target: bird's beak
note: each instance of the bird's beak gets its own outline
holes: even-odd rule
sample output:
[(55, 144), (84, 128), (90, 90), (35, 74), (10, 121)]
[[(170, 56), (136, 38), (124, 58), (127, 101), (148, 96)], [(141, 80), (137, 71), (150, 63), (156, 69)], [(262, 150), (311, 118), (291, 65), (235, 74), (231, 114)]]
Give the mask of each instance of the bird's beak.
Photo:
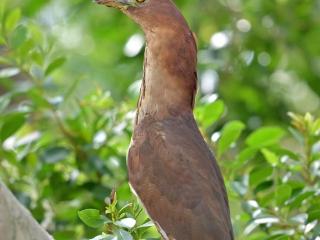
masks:
[(130, 0), (94, 0), (94, 2), (96, 2), (98, 4), (104, 5), (108, 7), (111, 7), (120, 9), (120, 10), (128, 8), (130, 5)]

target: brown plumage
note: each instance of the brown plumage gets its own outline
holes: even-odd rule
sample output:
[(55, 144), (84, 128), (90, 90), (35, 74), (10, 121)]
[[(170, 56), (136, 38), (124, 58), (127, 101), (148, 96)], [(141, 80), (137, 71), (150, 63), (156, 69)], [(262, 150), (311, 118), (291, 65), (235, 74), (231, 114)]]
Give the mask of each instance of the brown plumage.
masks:
[(223, 180), (218, 166), (212, 154), (199, 131), (192, 112), (196, 87), (196, 57), (197, 53), (195, 40), (186, 22), (173, 3), (169, 0), (97, 0), (98, 3), (117, 8), (122, 11), (140, 25), (146, 36), (146, 45), (143, 80), (132, 142), (128, 156), (129, 179), (132, 186), (164, 239), (189, 240), (232, 240), (233, 236), (227, 197)]

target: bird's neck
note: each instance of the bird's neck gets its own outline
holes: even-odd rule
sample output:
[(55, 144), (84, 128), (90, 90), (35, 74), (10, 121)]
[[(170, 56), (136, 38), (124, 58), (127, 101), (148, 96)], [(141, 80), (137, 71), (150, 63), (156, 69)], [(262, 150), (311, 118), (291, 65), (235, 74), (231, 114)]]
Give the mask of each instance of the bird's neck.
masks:
[(141, 87), (139, 103), (138, 102), (137, 124), (148, 115), (159, 120), (171, 115), (178, 115), (188, 111), (192, 112), (194, 101), (194, 97), (196, 90), (196, 46), (191, 31), (186, 27), (178, 28), (160, 29), (146, 32), (146, 39), (147, 41), (145, 53), (143, 82)]

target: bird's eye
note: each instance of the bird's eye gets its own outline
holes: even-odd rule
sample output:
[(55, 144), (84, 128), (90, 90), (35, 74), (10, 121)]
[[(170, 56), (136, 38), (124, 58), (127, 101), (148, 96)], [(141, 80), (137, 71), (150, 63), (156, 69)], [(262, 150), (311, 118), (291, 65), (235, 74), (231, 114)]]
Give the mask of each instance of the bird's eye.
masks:
[(137, 3), (141, 3), (145, 2), (145, 0), (136, 0)]

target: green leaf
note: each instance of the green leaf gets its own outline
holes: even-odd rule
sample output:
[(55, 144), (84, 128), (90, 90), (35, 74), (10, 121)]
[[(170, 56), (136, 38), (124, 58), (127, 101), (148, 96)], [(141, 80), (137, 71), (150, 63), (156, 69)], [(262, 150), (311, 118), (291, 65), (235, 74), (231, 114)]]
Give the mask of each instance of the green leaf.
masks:
[(273, 152), (265, 148), (264, 148), (262, 149), (261, 150), (261, 151), (265, 158), (270, 164), (272, 166), (277, 166), (279, 162), (279, 157)]
[(11, 99), (11, 96), (8, 94), (1, 96), (0, 99), (0, 113), (3, 112), (10, 103)]
[(237, 155), (236, 160), (232, 164), (234, 168), (237, 168), (241, 166), (247, 162), (248, 161), (252, 159), (256, 155), (257, 151), (255, 148), (249, 147), (244, 149)]
[(204, 128), (208, 128), (209, 127), (217, 121), (222, 115), (224, 111), (224, 104), (221, 100), (217, 100), (217, 101), (208, 104), (197, 108), (195, 112), (197, 118), (199, 122)]
[(104, 222), (105, 222), (104, 218), (100, 215), (99, 210), (95, 209), (86, 209), (84, 210), (78, 211), (78, 215), (81, 220), (88, 226), (94, 228), (98, 228), (102, 226), (103, 226)]
[(241, 196), (245, 195), (247, 192), (247, 188), (245, 184), (241, 182), (237, 181), (233, 181), (231, 184), (232, 187), (235, 192)]
[(25, 113), (13, 113), (4, 117), (2, 127), (1, 125), (0, 132), (0, 138), (2, 142), (6, 140), (7, 138), (11, 136), (22, 127), (26, 120), (26, 116)]
[(275, 196), (276, 204), (278, 205), (282, 205), (291, 197), (292, 189), (290, 185), (288, 184), (281, 184), (283, 185), (279, 185), (276, 187)]
[(285, 131), (282, 129), (278, 127), (263, 127), (250, 134), (246, 140), (246, 142), (249, 146), (256, 147), (258, 148), (272, 145), (278, 143), (281, 138), (285, 135)]
[(316, 210), (308, 211), (308, 222), (311, 222), (315, 220), (319, 220), (320, 218), (320, 209), (314, 209)]
[[(6, 0), (5, 2), (4, 0), (0, 2), (0, 20), (4, 19), (3, 18), (6, 7)], [(0, 26), (1, 28), (1, 24)]]
[(254, 232), (252, 233), (248, 236), (246, 236), (246, 240), (258, 240), (265, 239), (268, 235), (267, 233), (263, 232)]
[(47, 99), (46, 99), (44, 94), (38, 89), (37, 89), (33, 88), (35, 89), (30, 89), (27, 93), (27, 95), (30, 99), (32, 102), (34, 107), (39, 110), (39, 109), (43, 108), (46, 109), (50, 109), (51, 106)]
[(273, 186), (274, 182), (272, 180), (269, 180), (261, 182), (259, 185), (258, 184), (254, 190), (255, 195), (256, 194), (262, 191), (264, 191), (271, 188)]
[(305, 143), (304, 142), (304, 136), (297, 130), (295, 128), (289, 127), (288, 129), (292, 136), (301, 144)]
[(45, 76), (49, 75), (51, 73), (55, 70), (62, 66), (65, 63), (66, 59), (67, 58), (61, 57), (59, 58), (58, 58), (51, 62), (45, 71)]
[(250, 172), (249, 179), (250, 186), (256, 186), (268, 179), (272, 174), (273, 170), (273, 168), (269, 166), (260, 166), (255, 168)]
[(289, 232), (292, 232), (289, 230), (282, 230), (277, 232), (288, 232), (288, 234), (284, 233), (286, 234), (277, 234), (270, 236), (266, 238), (262, 238), (265, 240), (289, 240), (293, 239), (289, 236), (293, 234)]
[[(6, 45), (6, 39), (2, 36), (0, 34), (0, 45)], [(0, 56), (0, 63), (4, 61), (2, 60), (5, 60), (5, 58)], [(1, 27), (0, 29), (1, 31)]]
[(136, 229), (145, 228), (153, 227), (154, 225), (155, 224), (151, 221), (149, 221), (145, 223), (136, 227)]
[(293, 197), (286, 202), (286, 206), (287, 204), (291, 209), (299, 207), (303, 201), (313, 195), (314, 195), (314, 192), (312, 191), (308, 191), (300, 193), (299, 194)]
[(277, 223), (280, 221), (277, 217), (273, 216), (265, 216), (257, 218), (254, 221), (255, 223), (260, 224)]
[(130, 233), (122, 229), (118, 229), (114, 231), (116, 232), (115, 233), (117, 237), (117, 240), (133, 240), (133, 238)]
[(122, 219), (118, 221), (117, 220), (114, 224), (120, 227), (125, 228), (131, 229), (132, 228), (136, 225), (136, 220), (132, 218), (126, 218)]
[(66, 159), (70, 153), (70, 150), (63, 147), (55, 146), (57, 147), (54, 147), (48, 148), (43, 151), (41, 155), (41, 159), (45, 162), (51, 164), (58, 163), (56, 162), (62, 161)]
[(42, 80), (44, 77), (44, 73), (42, 69), (39, 65), (35, 64), (34, 64), (31, 66), (30, 73), (34, 78), (38, 80)]
[(112, 235), (111, 235), (101, 234), (103, 235), (99, 235), (89, 240), (117, 240), (117, 237)]
[(10, 38), (10, 44), (13, 49), (15, 49), (19, 47), (26, 41), (28, 32), (26, 27), (23, 25), (19, 25), (13, 32)]
[(1, 69), (0, 72), (0, 78), (8, 78), (18, 75), (20, 73), (20, 69), (16, 68), (3, 68), (5, 69)]
[(10, 32), (15, 28), (19, 21), (21, 17), (21, 10), (17, 8), (13, 10), (12, 10), (6, 18), (5, 23), (5, 30), (8, 32)]
[(245, 127), (245, 126), (242, 122), (238, 121), (231, 121), (224, 126), (222, 130), (221, 136), (218, 142), (218, 157), (220, 157), (230, 146), (233, 142), (234, 142), (240, 137), (241, 133)]
[(4, 56), (0, 56), (0, 64), (5, 64), (10, 65), (11, 64), (11, 60), (8, 58)]

